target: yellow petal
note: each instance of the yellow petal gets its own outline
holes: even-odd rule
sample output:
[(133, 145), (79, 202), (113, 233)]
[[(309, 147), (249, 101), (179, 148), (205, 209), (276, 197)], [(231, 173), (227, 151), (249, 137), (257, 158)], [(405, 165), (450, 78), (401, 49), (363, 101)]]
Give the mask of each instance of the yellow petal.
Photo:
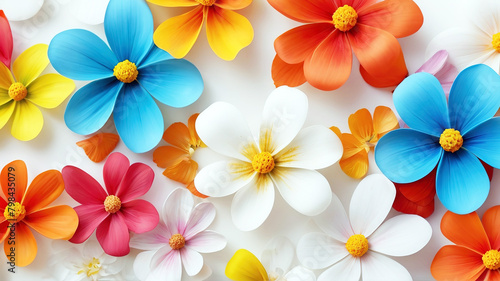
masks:
[(169, 7), (187, 7), (199, 5), (199, 3), (194, 0), (146, 0), (149, 2), (160, 6)]
[(389, 107), (383, 106), (378, 106), (375, 110), (373, 116), (373, 122), (375, 134), (377, 136), (377, 140), (381, 138), (386, 133), (399, 127), (399, 123), (397, 118), (393, 112)]
[(230, 260), (227, 265), (225, 271), (226, 276), (231, 280), (240, 281), (268, 281), (268, 275), (265, 269), (259, 260), (249, 251), (244, 249), (239, 249)]
[(372, 118), (370, 112), (366, 108), (362, 108), (349, 116), (348, 121), (349, 127), (352, 134), (353, 135), (360, 140), (369, 141), (373, 137), (374, 131)]
[(233, 60), (241, 49), (249, 45), (253, 41), (254, 33), (251, 23), (243, 16), (231, 10), (225, 10), (215, 6), (213, 6), (208, 8), (206, 33), (208, 41), (213, 51), (221, 58), (225, 60)]
[(0, 89), (8, 90), (11, 85), (15, 82), (9, 69), (2, 63), (0, 63)]
[(331, 129), (340, 139), (342, 134), (339, 128), (335, 126), (331, 126), (333, 127), (330, 127), (330, 131)]
[(75, 84), (72, 80), (62, 76), (58, 74), (46, 74), (36, 79), (31, 83), (27, 89), (28, 93), (26, 99), (42, 107), (47, 108), (54, 108), (58, 106), (72, 93), (75, 88)]
[(182, 58), (188, 53), (194, 44), (201, 30), (204, 18), (203, 13), (203, 6), (200, 5), (189, 12), (169, 19), (162, 23), (156, 30), (153, 37), (155, 44), (160, 48), (166, 51), (176, 58)]
[(22, 101), (17, 102), (15, 107), (11, 132), (14, 137), (20, 140), (25, 141), (31, 140), (37, 136), (40, 132), (43, 126), (43, 117), (41, 111), (34, 105), (32, 103), (25, 100), (20, 100)]
[(366, 150), (362, 150), (348, 158), (339, 160), (339, 164), (344, 173), (352, 178), (359, 179), (365, 176), (368, 170), (368, 166), (369, 164), (368, 159), (368, 155)]
[(0, 88), (0, 106), (3, 105), (12, 100), (12, 97), (11, 99), (8, 93), (8, 90), (7, 90)]
[(8, 121), (12, 115), (14, 111), (16, 102), (12, 101), (8, 103), (0, 106), (0, 129), (3, 128)]
[(26, 87), (42, 73), (44, 69), (48, 66), (49, 62), (48, 54), (47, 53), (48, 49), (48, 45), (44, 44), (38, 44), (29, 48), (22, 53), (14, 62), (12, 67), (14, 76), (18, 82), (22, 83)]
[(360, 151), (362, 150), (366, 150), (366, 145), (363, 143), (358, 139), (351, 134), (345, 133), (343, 133), (340, 138), (344, 150), (343, 153), (342, 159), (346, 159), (351, 157), (356, 154)]

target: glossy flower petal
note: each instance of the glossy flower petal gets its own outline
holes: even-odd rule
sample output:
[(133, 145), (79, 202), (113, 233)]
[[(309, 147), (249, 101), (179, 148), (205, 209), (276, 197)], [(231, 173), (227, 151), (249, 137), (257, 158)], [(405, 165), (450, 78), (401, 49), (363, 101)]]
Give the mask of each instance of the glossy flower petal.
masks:
[(154, 179), (154, 172), (150, 167), (145, 164), (141, 163), (134, 163), (128, 168), (116, 190), (116, 196), (119, 197), (122, 203), (127, 203), (138, 197), (143, 195), (147, 193), (151, 187)]
[(216, 252), (222, 250), (226, 246), (227, 242), (223, 235), (213, 231), (209, 230), (204, 231), (199, 233), (194, 236), (186, 243), (187, 247), (188, 247), (198, 252), (203, 253), (211, 253)]
[(72, 10), (73, 14), (80, 22), (91, 25), (95, 25), (102, 24), (104, 20), (106, 9), (109, 3), (109, 0), (77, 0), (72, 2)]
[(186, 238), (190, 240), (196, 236), (201, 232), (208, 228), (215, 218), (216, 212), (215, 207), (211, 204), (207, 202), (202, 202), (204, 203), (197, 204), (192, 211), (186, 223), (186, 230), (183, 234)]
[[(3, 194), (2, 198), (6, 199), (10, 197), (9, 195), (8, 188), (14, 185), (15, 191), (14, 197), (16, 202), (21, 202), (26, 190), (28, 177), (26, 164), (20, 160), (15, 160), (6, 165), (1, 171), (0, 178), (0, 185), (2, 189)], [(11, 178), (9, 181), (9, 175)], [(12, 180), (12, 176), (15, 178)]]
[(496, 226), (497, 221), (500, 217), (500, 206), (496, 206), (489, 208), (484, 214), (482, 218), (482, 223), (485, 231), (489, 239), (490, 244), (492, 249), (499, 249), (500, 247), (500, 230)]
[[(21, 267), (27, 266), (33, 262), (37, 254), (37, 244), (32, 232), (26, 224), (21, 222), (15, 224), (15, 235), (12, 241), (16, 246), (13, 251), (16, 258), (15, 261), (15, 265)], [(4, 251), (6, 256), (11, 253), (11, 245), (4, 242)]]
[(264, 249), (261, 255), (261, 261), (264, 267), (266, 268), (270, 275), (277, 275), (286, 272), (291, 266), (295, 255), (295, 251), (293, 243), (287, 238), (283, 236), (275, 236), (266, 244)]
[(289, 18), (296, 21), (309, 23), (314, 22), (331, 22), (333, 13), (334, 13), (338, 6), (334, 1), (325, 0), (315, 1), (297, 1), (292, 5), (286, 0), (268, 0), (269, 4), (278, 11)]
[(225, 274), (229, 279), (237, 281), (255, 281), (268, 280), (268, 275), (265, 269), (259, 260), (250, 251), (243, 249), (239, 249), (233, 256), (226, 265)]
[(82, 170), (76, 167), (72, 166), (65, 166), (62, 171), (62, 175), (65, 183), (65, 190), (73, 199), (82, 204), (102, 204), (104, 201), (107, 195), (99, 183), (92, 177), (88, 174)]
[(109, 215), (105, 210), (102, 201), (101, 204), (89, 204), (77, 206), (74, 208), (78, 216), (79, 222), (78, 227), (72, 238), (69, 241), (73, 243), (82, 243), (87, 240), (90, 236), (96, 229)]
[[(444, 236), (454, 243), (468, 248), (472, 250), (483, 254), (492, 248), (491, 247), (487, 234), (484, 229), (481, 221), (475, 212), (465, 215), (458, 215), (448, 211), (443, 216), (441, 223), (441, 230)], [(465, 227), (469, 230), (467, 232), (459, 231)]]
[(362, 272), (363, 280), (376, 280), (399, 281), (411, 281), (412, 278), (408, 270), (399, 263), (390, 258), (372, 251), (366, 252), (366, 256), (363, 256), (362, 267), (361, 266)]
[(16, 138), (23, 141), (28, 141), (34, 139), (41, 132), (43, 125), (43, 116), (40, 110), (36, 106), (29, 102), (22, 100), (23, 101), (16, 102), (16, 106), (12, 115), (13, 121), (12, 125), (11, 130), (12, 135)]
[(346, 243), (350, 236), (354, 235), (352, 227), (346, 212), (339, 198), (333, 193), (332, 202), (326, 210), (314, 218), (315, 223), (320, 227), (320, 229), (334, 239), (343, 243)]
[(49, 64), (49, 60), (47, 54), (48, 46), (44, 44), (38, 44), (29, 48), (22, 53), (14, 62), (12, 66), (12, 70), (15, 78), (19, 82), (28, 87), (30, 83), (38, 77)]
[(116, 147), (119, 141), (119, 137), (117, 134), (109, 133), (99, 133), (89, 138), (75, 143), (84, 150), (86, 155), (88, 156), (91, 161), (98, 163), (103, 161)]
[(77, 213), (71, 207), (64, 205), (60, 206), (51, 207), (32, 213), (22, 221), (34, 230), (50, 239), (70, 239), (73, 235), (79, 224)]
[(186, 229), (187, 224), (194, 205), (194, 200), (189, 194), (178, 188), (171, 192), (168, 196), (163, 205), (162, 214), (162, 219), (165, 224), (172, 235), (178, 233), (183, 235)]
[[(32, 17), (38, 13), (44, 4), (44, 0), (20, 0), (15, 2), (6, 0), (1, 2), (2, 8), (8, 16), (9, 20), (14, 21), (21, 21), (26, 20)], [(18, 8), (22, 6), (24, 8)]]
[[(239, 161), (219, 161), (203, 168), (197, 175), (194, 182), (199, 192), (208, 196), (215, 197), (223, 197), (232, 194), (236, 192), (251, 181), (252, 181), (255, 175), (250, 163)], [(248, 167), (245, 169), (242, 167)]]
[(326, 270), (318, 277), (318, 281), (322, 281), (333, 280), (339, 277), (339, 280), (352, 281), (358, 281), (361, 276), (361, 266), (360, 259), (353, 258), (348, 256), (337, 263), (333, 265), (333, 266)]
[(115, 213), (118, 215), (109, 216), (103, 221), (99, 225), (97, 228), (96, 235), (97, 239), (106, 253), (115, 256), (123, 256), (127, 255), (130, 251), (129, 244), (129, 234), (128, 229), (123, 217), (120, 213)]
[(481, 255), (463, 246), (448, 245), (443, 247), (439, 250), (434, 258), (430, 268), (433, 277), (439, 280), (461, 279), (462, 280), (477, 280), (485, 270), (485, 268), (481, 259)]
[(9, 22), (8, 21), (3, 10), (0, 10), (0, 34), (2, 34), (3, 39), (1, 44), (0, 42), (0, 60), (3, 64), (9, 68), (10, 68), (11, 59), (12, 55), (13, 47), (13, 43), (12, 34)]
[(63, 178), (60, 172), (56, 170), (49, 170), (42, 173), (35, 177), (26, 192), (23, 198), (22, 203), (26, 208), (26, 214), (28, 215), (34, 212), (44, 208), (51, 203), (57, 198), (61, 195), (64, 190), (64, 183)]
[(27, 88), (28, 94), (26, 97), (27, 100), (39, 106), (52, 109), (58, 106), (72, 93), (75, 88), (75, 83), (71, 80), (60, 75), (56, 74), (46, 74), (35, 79)]
[(199, 5), (199, 3), (194, 0), (148, 0), (148, 2), (158, 5), (166, 7), (189, 7)]
[(303, 67), (303, 63), (293, 64), (288, 64), (281, 59), (277, 54), (273, 60), (272, 67), (272, 78), (276, 87), (279, 87), (284, 85), (292, 87), (300, 86), (306, 82), (306, 79), (304, 75)]
[(492, 167), (500, 168), (500, 160), (499, 156), (496, 152), (500, 151), (500, 131), (496, 130), (500, 125), (500, 118), (496, 117), (488, 120), (479, 125), (470, 131), (466, 136), (464, 142), (465, 140), (467, 150), (489, 165), (494, 166)]
[(320, 269), (325, 268), (337, 263), (343, 259), (348, 258), (349, 252), (345, 249), (345, 244), (334, 239), (328, 235), (323, 233), (308, 233), (300, 239), (297, 245), (297, 255), (301, 263), (311, 269)]
[(129, 230), (136, 233), (143, 233), (151, 230), (155, 228), (159, 221), (159, 216), (154, 206), (150, 202), (143, 200), (139, 199), (128, 202), (122, 204), (122, 208), (119, 210), (122, 212), (124, 220)]

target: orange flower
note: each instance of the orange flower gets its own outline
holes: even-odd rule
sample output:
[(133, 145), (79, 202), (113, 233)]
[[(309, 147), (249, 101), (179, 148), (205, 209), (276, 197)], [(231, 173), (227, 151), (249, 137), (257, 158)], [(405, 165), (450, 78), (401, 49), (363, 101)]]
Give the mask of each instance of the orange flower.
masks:
[(118, 143), (120, 138), (117, 134), (109, 133), (99, 133), (89, 138), (76, 143), (79, 147), (83, 148), (86, 154), (91, 161), (98, 163), (104, 160), (116, 147)]
[(418, 6), (411, 0), (387, 0), (380, 2), (372, 0), (267, 0), (273, 7), (288, 18), (307, 24), (291, 29), (277, 38), (274, 43), (277, 56), (273, 62), (272, 73), (276, 86), (286, 85), (295, 86), (308, 82), (313, 86), (322, 90), (335, 90), (344, 84), (350, 75), (352, 66), (352, 51), (360, 61), (360, 72), (366, 82), (375, 87), (385, 87), (398, 85), (408, 74), (401, 48), (396, 38), (406, 37), (418, 31), (423, 22), (423, 16)]
[(390, 108), (383, 106), (379, 106), (374, 110), (373, 120), (369, 111), (365, 108), (359, 110), (355, 113), (350, 115), (348, 122), (351, 134), (347, 133), (341, 134), (339, 129), (335, 127), (330, 128), (338, 135), (342, 143), (344, 150), (343, 155), (339, 163), (341, 168), (348, 176), (359, 179), (365, 176), (368, 170), (369, 163), (368, 158), (368, 152), (374, 148), (378, 140), (386, 133), (399, 127), (398, 121), (395, 115)]
[(206, 198), (208, 197), (198, 192), (194, 185), (194, 180), (198, 167), (198, 163), (190, 158), (198, 147), (205, 147), (205, 146), (199, 137), (195, 129), (195, 123), (199, 113), (192, 115), (188, 121), (188, 126), (180, 122), (174, 123), (167, 128), (163, 135), (163, 139), (173, 146), (162, 146), (157, 148), (153, 154), (153, 160), (157, 165), (158, 167), (165, 168), (163, 173), (167, 178), (186, 184), (188, 189), (195, 195), (202, 198)]
[(446, 245), (439, 250), (433, 260), (431, 266), (431, 272), (434, 278), (439, 281), (443, 280), (465, 280), (469, 281), (478, 280), (490, 281), (495, 280), (500, 280), (500, 251), (500, 229), (498, 226), (500, 223), (500, 206), (494, 206), (485, 212), (481, 221), (476, 212), (465, 215), (458, 215), (448, 211), (443, 217), (441, 223), (441, 230), (444, 236), (457, 245)]
[(68, 240), (73, 236), (78, 226), (78, 217), (75, 211), (70, 207), (65, 205), (48, 207), (64, 190), (64, 184), (61, 172), (54, 170), (50, 170), (38, 175), (27, 189), (27, 169), (24, 161), (16, 160), (5, 166), (0, 173), (0, 183), (2, 190), (0, 202), (0, 243), (4, 241), (4, 251), (9, 261), (20, 267), (29, 265), (37, 255), (37, 244), (30, 228), (51, 239), (61, 239)]
[(216, 55), (225, 60), (233, 60), (239, 51), (250, 44), (252, 42), (254, 34), (251, 24), (245, 17), (233, 11), (245, 8), (251, 4), (252, 0), (147, 0), (151, 3), (167, 7), (195, 7), (187, 13), (169, 19), (162, 23), (156, 30), (153, 38), (156, 45), (160, 48), (166, 51), (176, 58), (182, 58), (189, 52), (197, 39), (205, 20), (207, 24), (206, 28), (207, 38), (212, 49)]

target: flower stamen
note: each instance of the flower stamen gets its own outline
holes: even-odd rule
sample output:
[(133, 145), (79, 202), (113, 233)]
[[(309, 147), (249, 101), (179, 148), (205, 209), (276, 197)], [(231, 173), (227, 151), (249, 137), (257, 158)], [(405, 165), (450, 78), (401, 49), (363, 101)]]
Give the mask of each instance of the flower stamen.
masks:
[(460, 131), (453, 129), (449, 128), (451, 129), (445, 129), (441, 135), (440, 138), (439, 142), (443, 149), (446, 151), (454, 153), (455, 152), (461, 148), (463, 144), (463, 139), (460, 133)]
[(19, 82), (18, 82), (11, 84), (11, 85), (8, 90), (9, 97), (14, 100), (16, 101), (20, 101), (24, 99), (27, 95), (28, 92), (26, 87), (21, 83)]
[(169, 240), (169, 243), (170, 247), (174, 250), (178, 250), (184, 247), (186, 242), (184, 237), (180, 234), (173, 234)]
[(496, 270), (500, 268), (500, 252), (496, 250), (489, 250), (482, 256), (482, 260), (485, 267), (491, 270)]
[(105, 200), (104, 203), (105, 209), (107, 213), (113, 214), (119, 211), (121, 207), (121, 201), (117, 196), (113, 195), (108, 195)]
[(360, 234), (357, 234), (350, 236), (345, 245), (345, 246), (347, 250), (352, 256), (357, 257), (362, 257), (368, 250), (368, 241), (364, 235)]
[(26, 214), (26, 211), (24, 206), (17, 202), (15, 202), (13, 207), (10, 203), (5, 208), (4, 214), (5, 219), (11, 223), (16, 223), (23, 220)]
[(114, 72), (114, 76), (120, 81), (124, 83), (130, 83), (136, 80), (136, 79), (138, 75), (138, 71), (136, 65), (128, 60), (124, 60), (116, 65), (113, 70)]
[(340, 7), (336, 10), (332, 16), (333, 23), (336, 29), (337, 29), (344, 32), (348, 31), (353, 28), (356, 24), (357, 23), (358, 15), (355, 9), (348, 5), (343, 5), (345, 6)]
[(252, 164), (253, 169), (258, 173), (265, 174), (270, 172), (274, 169), (275, 165), (275, 164), (274, 160), (272, 156), (269, 152), (262, 152), (258, 154), (257, 154), (253, 157)]
[(207, 6), (211, 6), (217, 1), (215, 0), (194, 0), (197, 2), (201, 4), (202, 5)]
[(90, 277), (100, 272), (101, 266), (100, 260), (97, 258), (93, 257), (89, 262), (84, 264), (82, 269), (76, 273), (79, 274), (85, 273), (88, 276), (86, 277)]
[(500, 32), (495, 34), (494, 34), (492, 38), (492, 43), (493, 47), (496, 51), (500, 53)]

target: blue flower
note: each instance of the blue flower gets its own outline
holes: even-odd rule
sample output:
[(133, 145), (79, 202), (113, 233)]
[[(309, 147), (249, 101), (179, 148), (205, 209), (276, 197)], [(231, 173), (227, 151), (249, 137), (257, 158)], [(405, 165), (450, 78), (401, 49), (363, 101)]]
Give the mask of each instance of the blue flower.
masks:
[(456, 79), (451, 89), (448, 106), (441, 85), (435, 77), (426, 73), (417, 73), (407, 78), (396, 88), (393, 98), (395, 107), (400, 116), (411, 129), (400, 129), (390, 132), (380, 139), (375, 150), (375, 161), (382, 172), (391, 180), (398, 183), (409, 183), (421, 179), (432, 171), (437, 165), (436, 192), (443, 205), (449, 210), (458, 214), (466, 214), (476, 210), (483, 204), (489, 194), (490, 184), (488, 176), (480, 160), (495, 168), (500, 168), (500, 118), (492, 118), (500, 106), (500, 76), (486, 65), (476, 65), (463, 70)]
[(76, 133), (84, 135), (94, 133), (102, 127), (113, 113), (114, 122), (119, 135), (129, 149), (137, 153), (149, 151), (157, 145), (161, 139), (164, 129), (164, 122), (162, 114), (154, 99), (164, 104), (174, 107), (184, 107), (196, 101), (203, 91), (203, 80), (197, 68), (188, 61), (175, 59), (166, 52), (156, 47), (153, 42), (153, 17), (146, 3), (141, 0), (110, 0), (105, 16), (104, 29), (110, 48), (96, 35), (86, 30), (76, 29), (61, 32), (52, 39), (48, 52), (49, 58), (54, 68), (63, 75), (75, 80), (96, 80), (78, 90), (68, 103), (64, 116), (67, 126)]

